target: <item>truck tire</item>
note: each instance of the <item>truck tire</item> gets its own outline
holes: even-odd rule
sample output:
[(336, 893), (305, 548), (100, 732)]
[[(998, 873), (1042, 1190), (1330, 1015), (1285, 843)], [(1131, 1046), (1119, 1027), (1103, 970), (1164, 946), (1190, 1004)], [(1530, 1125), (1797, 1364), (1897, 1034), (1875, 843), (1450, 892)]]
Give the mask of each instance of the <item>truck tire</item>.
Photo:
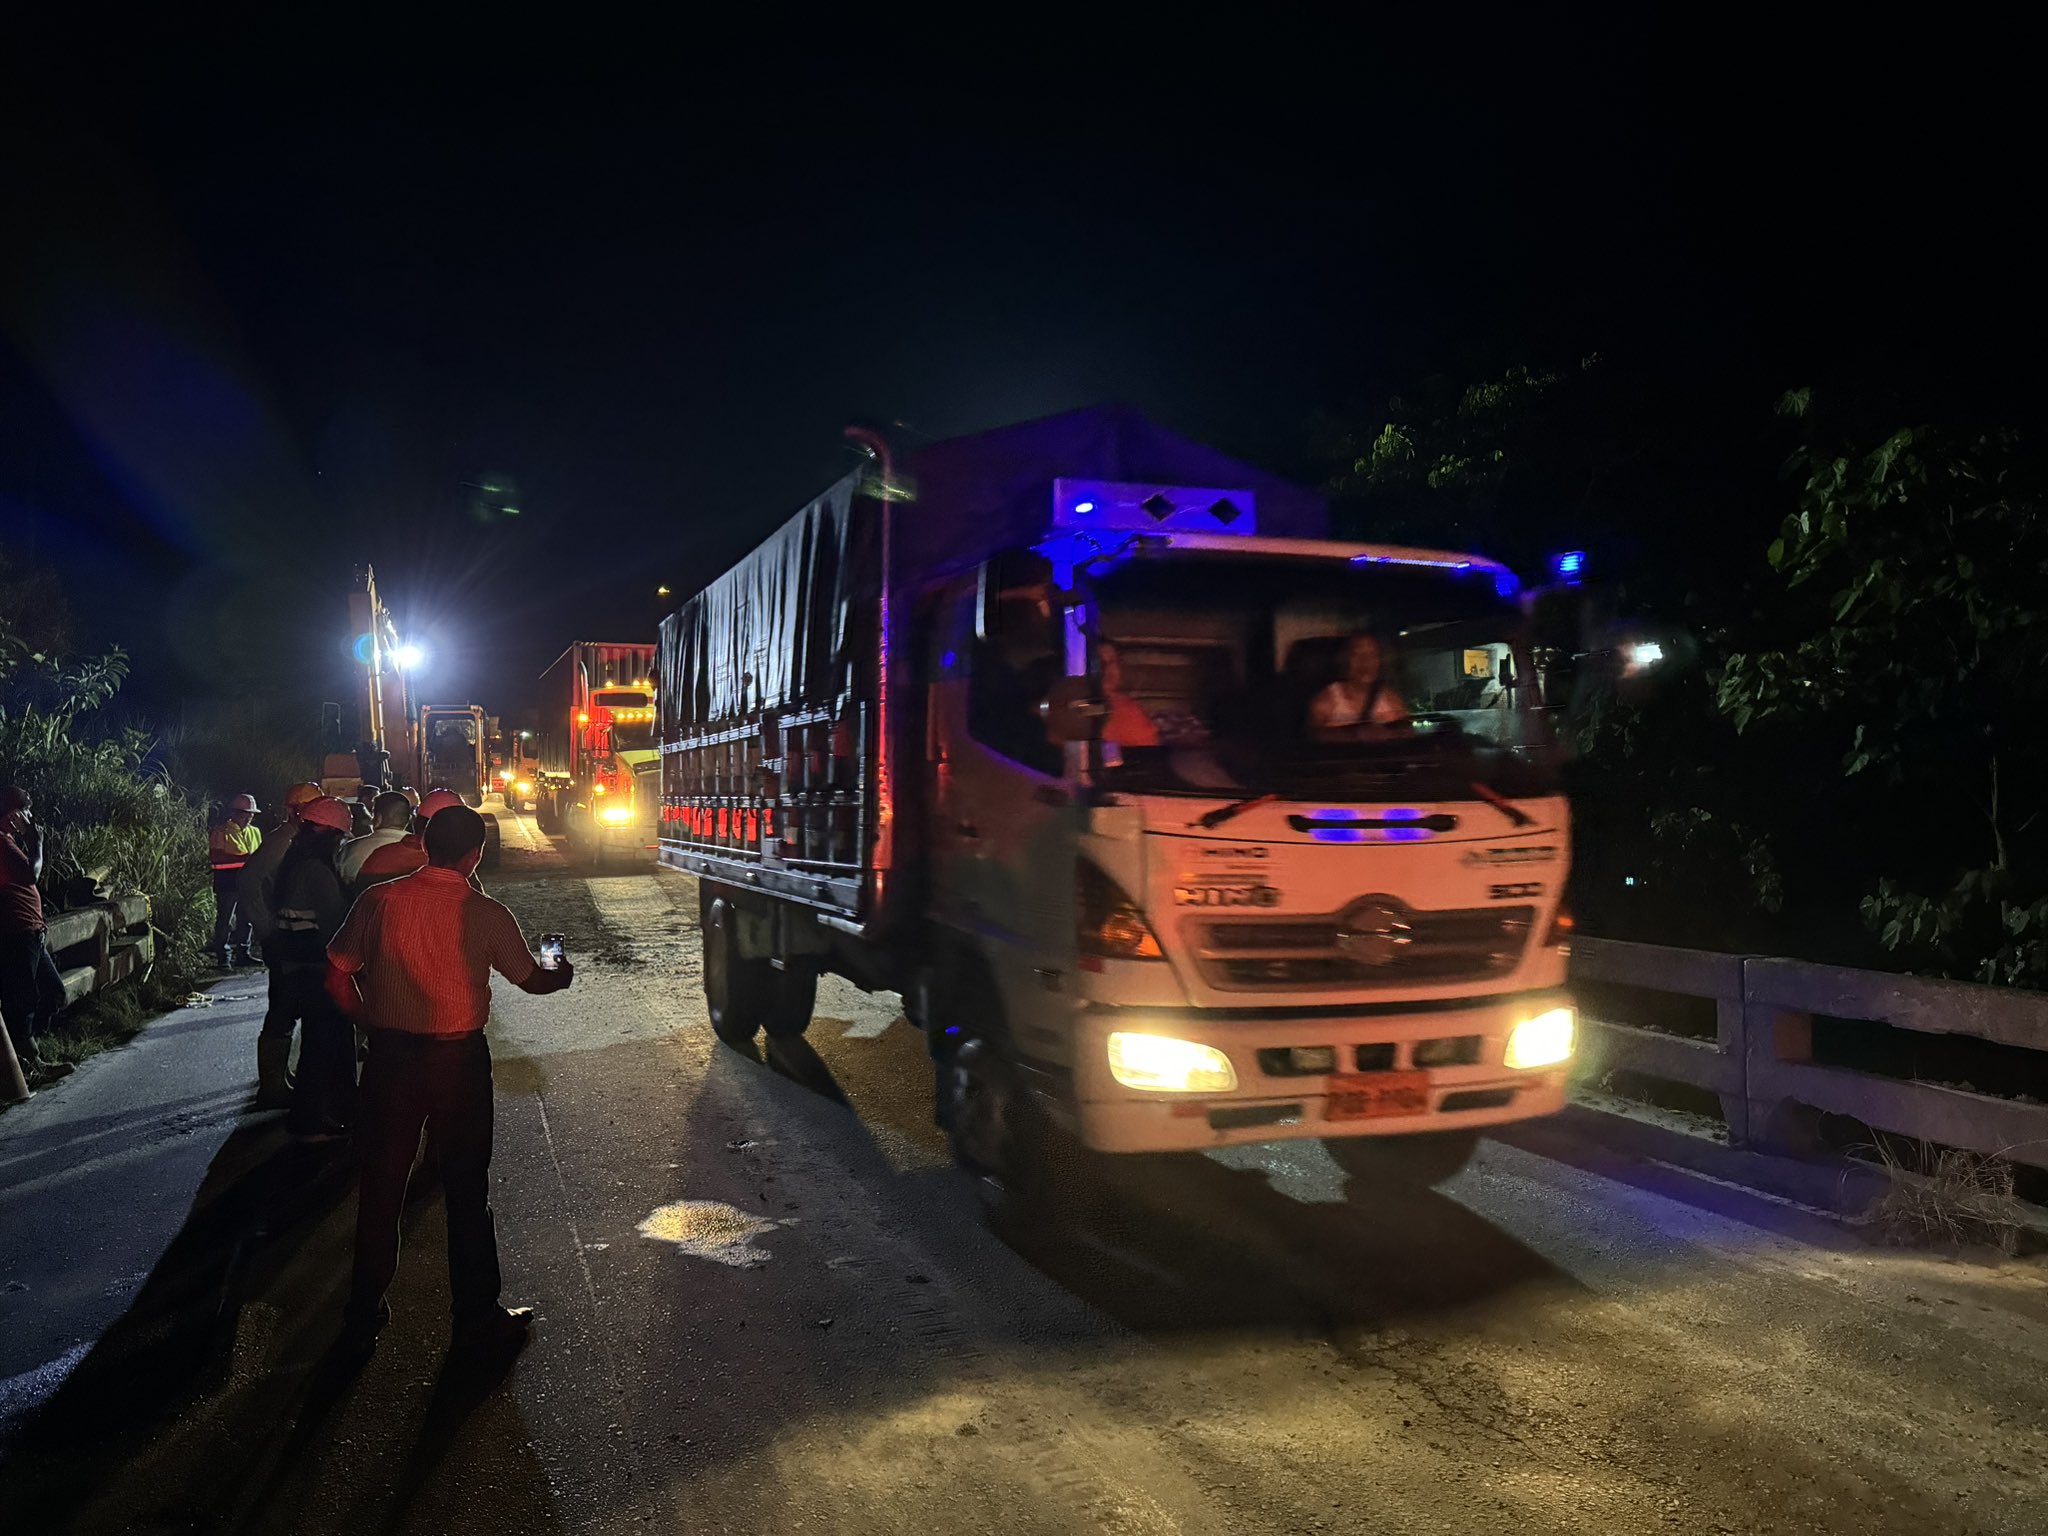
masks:
[(936, 1014), (927, 1027), (934, 1046), (938, 1120), (947, 1133), (956, 1165), (971, 1178), (986, 1223), (1000, 1235), (1038, 1242), (1086, 1219), (1100, 1189), (1096, 1155), (1049, 1119), (1032, 1097), (1004, 1050), (992, 993), (967, 1002), (977, 988), (949, 996), (928, 994), (924, 1004)]
[(1370, 1198), (1376, 1187), (1392, 1185), (1416, 1189), (1448, 1181), (1466, 1166), (1478, 1144), (1480, 1133), (1473, 1129), (1386, 1137), (1370, 1136), (1325, 1139), (1323, 1145), (1337, 1165), (1349, 1176), (1353, 1198)]
[(771, 966), (766, 1009), (763, 1016), (763, 1028), (769, 1037), (775, 1039), (798, 1039), (807, 1031), (815, 1009), (818, 977), (816, 972), (794, 968), (776, 970)]
[(703, 986), (712, 1029), (719, 1040), (738, 1049), (749, 1049), (770, 1010), (774, 972), (765, 960), (744, 959), (738, 952), (735, 908), (729, 898), (711, 894), (700, 887), (702, 904), (703, 952)]

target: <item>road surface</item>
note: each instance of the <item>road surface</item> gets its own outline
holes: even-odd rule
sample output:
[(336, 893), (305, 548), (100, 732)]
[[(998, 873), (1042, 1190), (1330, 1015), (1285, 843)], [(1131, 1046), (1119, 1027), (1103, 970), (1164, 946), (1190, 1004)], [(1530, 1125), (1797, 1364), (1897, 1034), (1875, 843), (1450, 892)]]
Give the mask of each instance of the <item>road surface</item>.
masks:
[[(1546, 1130), (1494, 1143), (1445, 1191), (1357, 1204), (1315, 1146), (1245, 1152), (1132, 1174), (1100, 1228), (1043, 1251), (1014, 1251), (983, 1230), (931, 1124), (922, 1046), (892, 1004), (828, 981), (807, 1047), (764, 1063), (714, 1045), (700, 1003), (693, 883), (664, 873), (572, 871), (524, 819), (506, 818), (506, 867), (491, 882), (532, 932), (560, 929), (582, 969), (570, 994), (498, 997), (496, 1204), (510, 1299), (540, 1307), (534, 1341), (501, 1381), (474, 1383), (442, 1370), (446, 1271), (436, 1191), (416, 1192), (390, 1331), (357, 1376), (329, 1361), (353, 1212), (344, 1169), (295, 1162), (271, 1116), (222, 1139), (155, 1271), (15, 1439), (0, 1477), (0, 1527), (23, 1531), (1131, 1533), (2028, 1533), (2048, 1531), (2048, 1291), (2039, 1262), (1961, 1260), (1879, 1248), (1813, 1214)], [(77, 1178), (93, 1178), (93, 1146), (80, 1142)], [(46, 1177), (37, 1199), (63, 1200), (66, 1180)]]

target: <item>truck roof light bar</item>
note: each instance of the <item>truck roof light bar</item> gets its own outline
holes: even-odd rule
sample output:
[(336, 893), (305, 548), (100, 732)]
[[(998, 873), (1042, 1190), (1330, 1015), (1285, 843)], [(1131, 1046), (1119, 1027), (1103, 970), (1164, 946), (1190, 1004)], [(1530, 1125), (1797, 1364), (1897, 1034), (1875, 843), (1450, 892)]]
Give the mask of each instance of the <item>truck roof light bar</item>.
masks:
[(1165, 485), (1159, 483), (1059, 478), (1053, 484), (1053, 528), (1063, 530), (1115, 532), (1169, 532), (1250, 535), (1257, 533), (1256, 494), (1248, 489)]

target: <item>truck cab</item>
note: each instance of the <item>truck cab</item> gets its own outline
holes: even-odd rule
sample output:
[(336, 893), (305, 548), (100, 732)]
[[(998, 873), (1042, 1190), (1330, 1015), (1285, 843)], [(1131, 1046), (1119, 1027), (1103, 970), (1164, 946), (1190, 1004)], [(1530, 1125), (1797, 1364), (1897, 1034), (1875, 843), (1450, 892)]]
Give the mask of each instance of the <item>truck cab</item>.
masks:
[(974, 1147), (1012, 1117), (999, 1098), (1025, 1088), (1089, 1148), (1108, 1152), (1184, 1150), (1286, 1138), (1413, 1138), (1405, 1153), (1440, 1168), (1461, 1163), (1479, 1128), (1561, 1108), (1575, 1022), (1565, 984), (1568, 809), (1511, 573), (1479, 555), (1196, 532), (1007, 552), (932, 594), (927, 648), (929, 912), (962, 951), (954, 962), (1000, 1006), (1000, 1040), (983, 1040), (957, 982), (928, 981), (954, 1067), (941, 1067), (941, 1099), (970, 1160), (1002, 1161), (1001, 1147)]
[(658, 780), (659, 753), (654, 741), (654, 695), (650, 681), (640, 678), (629, 685), (605, 686), (593, 690), (576, 723), (585, 736), (585, 760), (592, 765), (587, 786), (587, 833), (600, 860), (618, 857), (647, 858), (657, 836), (656, 811), (658, 791), (649, 778)]

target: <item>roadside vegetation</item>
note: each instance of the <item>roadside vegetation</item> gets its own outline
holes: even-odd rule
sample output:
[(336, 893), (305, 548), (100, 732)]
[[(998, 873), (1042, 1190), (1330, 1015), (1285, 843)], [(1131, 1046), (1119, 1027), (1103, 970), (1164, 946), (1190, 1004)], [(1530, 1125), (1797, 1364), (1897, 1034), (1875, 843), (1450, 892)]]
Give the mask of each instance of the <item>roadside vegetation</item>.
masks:
[(1350, 532), (1371, 538), (1486, 549), (1529, 571), (1566, 548), (1589, 552), (1579, 602), (1537, 607), (1540, 638), (1599, 668), (1602, 634), (1633, 622), (1658, 627), (1666, 661), (1648, 689), (1580, 688), (1566, 724), (1575, 819), (1574, 905), (1585, 931), (1652, 942), (1766, 952), (2014, 986), (2048, 988), (2048, 824), (2029, 776), (2048, 689), (2039, 636), (2048, 632), (2048, 534), (2039, 449), (2016, 431), (1980, 424), (1969, 405), (1914, 407), (1804, 389), (1783, 396), (1777, 411), (1695, 394), (1683, 379), (1643, 379), (1591, 357), (1557, 369), (1515, 368), (1463, 388), (1433, 380), (1376, 410), (1323, 421), (1319, 441)]
[(83, 657), (69, 654), (70, 628), (61, 592), (48, 573), (18, 570), (0, 562), (0, 781), (26, 786), (46, 835), (45, 898), (53, 910), (93, 886), (144, 892), (151, 900), (157, 959), (146, 979), (92, 996), (67, 1012), (44, 1044), (52, 1058), (73, 1061), (125, 1038), (155, 1013), (184, 999), (204, 969), (204, 947), (214, 919), (204, 810), (163, 764), (153, 734), (120, 718), (114, 706), (127, 673), (127, 659), (118, 649)]

